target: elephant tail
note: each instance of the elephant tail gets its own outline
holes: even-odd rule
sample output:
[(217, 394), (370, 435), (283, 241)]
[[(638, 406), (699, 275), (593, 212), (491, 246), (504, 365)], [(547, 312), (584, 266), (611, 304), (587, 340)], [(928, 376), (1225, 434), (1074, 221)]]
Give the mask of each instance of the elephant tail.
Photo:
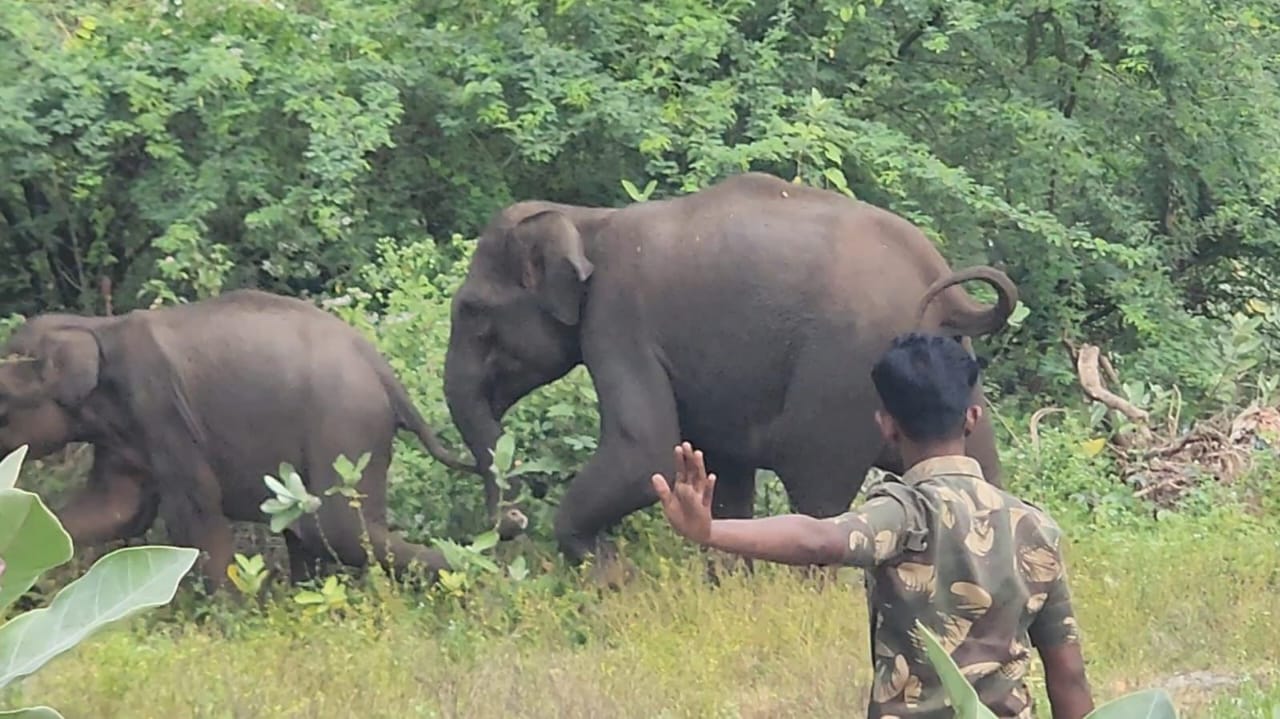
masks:
[(463, 461), (445, 447), (442, 442), (415, 406), (406, 389), (385, 359), (372, 348), (364, 347), (366, 355), (377, 372), (387, 394), (396, 417), (398, 426), (414, 433), (433, 458), (450, 468), (475, 473), (476, 469), (472, 464)]
[(954, 272), (934, 282), (926, 291), (918, 307), (917, 324), (922, 322), (929, 305), (938, 295), (951, 287), (975, 280), (984, 282), (996, 290), (998, 296), (994, 305), (981, 305), (964, 292), (954, 293), (950, 303), (950, 307), (941, 324), (944, 330), (958, 335), (970, 337), (995, 333), (1003, 328), (1018, 302), (1018, 291), (1016, 286), (1005, 273), (990, 266), (981, 265)]

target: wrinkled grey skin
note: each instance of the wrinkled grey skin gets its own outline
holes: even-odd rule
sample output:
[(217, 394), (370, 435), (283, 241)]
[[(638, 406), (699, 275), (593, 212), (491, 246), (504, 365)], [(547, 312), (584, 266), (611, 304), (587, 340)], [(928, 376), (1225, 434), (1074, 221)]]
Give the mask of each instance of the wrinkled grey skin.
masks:
[[(612, 209), (523, 201), (498, 212), (480, 238), (466, 278), (454, 298), (444, 386), (449, 409), (483, 475), (491, 513), (502, 497), (486, 471), (504, 413), (520, 398), (585, 362), (598, 393), (601, 422), (599, 448), (568, 486), (554, 522), (559, 545), (571, 562), (606, 548), (599, 535), (626, 515), (657, 501), (648, 478), (657, 471), (672, 477), (674, 444), (685, 438), (706, 452), (709, 468), (719, 476), (714, 499), (715, 517), (752, 517), (756, 467), (772, 469), (781, 477), (794, 510), (823, 518), (848, 508), (872, 465), (901, 472), (900, 459), (884, 446), (872, 417), (878, 403), (869, 375), (872, 364), (898, 333), (917, 328), (944, 332), (962, 340), (1001, 329), (1016, 303), (1017, 289), (1004, 274), (985, 266), (952, 275), (943, 257), (920, 231), (901, 217), (832, 192), (796, 185), (765, 174), (747, 173), (688, 196)], [(999, 485), (999, 466), (990, 421), (984, 418), (967, 443), (992, 482)], [(997, 306), (980, 306), (956, 284), (975, 278), (999, 290)]]
[(340, 453), (354, 462), (365, 451), (372, 454), (357, 488), (365, 495), (361, 509), (378, 561), (402, 571), (412, 560), (423, 564), (431, 577), (446, 564), (441, 553), (405, 541), (386, 527), (386, 472), (396, 431), (412, 430), (435, 457), (453, 468), (470, 469), (447, 452), (426, 424), (384, 358), (360, 333), (339, 319), (301, 300), (245, 289), (200, 302), (106, 318), (51, 313), (32, 318), (14, 332), (2, 353), (9, 358), (0, 363), (0, 453), (28, 443), (30, 458), (40, 458), (74, 441), (94, 445), (94, 463), (85, 487), (56, 512), (77, 545), (100, 543), (142, 535), (162, 515), (173, 543), (203, 549), (201, 568), (211, 591), (222, 585), (233, 547), (230, 521), (267, 521), (259, 506), (269, 495), (262, 479), (288, 461), (302, 476), (310, 492), (324, 500), (320, 511), (297, 520), (285, 533), (293, 581), (312, 574), (318, 561), (334, 559), (355, 567), (366, 563), (360, 518), (342, 495), (322, 497), (324, 490), (341, 482), (331, 465)]

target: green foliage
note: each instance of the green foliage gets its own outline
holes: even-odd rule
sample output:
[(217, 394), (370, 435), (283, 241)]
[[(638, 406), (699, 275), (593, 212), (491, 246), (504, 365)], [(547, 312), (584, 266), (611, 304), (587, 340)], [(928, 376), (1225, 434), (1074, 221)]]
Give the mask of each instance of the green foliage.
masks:
[(304, 612), (310, 615), (337, 613), (349, 607), (346, 588), (338, 575), (329, 575), (317, 591), (302, 590), (295, 594), (293, 598), (294, 602), (304, 607)]
[[(355, 582), (347, 585), (349, 609), (310, 617), (293, 600), (207, 611), (208, 602), (184, 602), (146, 617), (131, 631), (111, 634), (58, 661), (23, 685), (26, 698), (37, 697), (75, 717), (218, 715), (233, 706), (246, 715), (291, 718), (344, 716), (357, 706), (365, 716), (486, 719), (498, 713), (535, 719), (606, 716), (624, 719), (656, 717), (840, 716), (863, 713), (873, 678), (861, 577), (855, 570), (837, 580), (758, 562), (754, 574), (726, 574), (713, 586), (701, 558), (673, 559), (666, 552), (677, 540), (668, 532), (632, 549), (635, 555), (658, 554), (662, 563), (621, 591), (599, 591), (571, 571), (542, 569), (544, 556), (527, 554), (534, 576), (515, 584), (490, 574), (462, 600), (403, 589), (372, 595)], [(1280, 599), (1275, 590), (1275, 568), (1280, 561), (1276, 516), (1264, 517), (1263, 532), (1242, 528), (1240, 512), (1137, 533), (1125, 529), (1083, 533), (1080, 524), (1063, 526), (1090, 681), (1098, 704), (1142, 687), (1168, 686), (1185, 719), (1260, 719), (1270, 716), (1280, 697), (1273, 670), (1280, 658), (1273, 627)], [(1039, 712), (1049, 715), (1041, 671), (1033, 661), (1028, 682)], [(515, 551), (514, 543), (501, 543), (498, 551)]]
[(265, 561), (261, 555), (255, 555), (249, 557), (237, 552), (233, 556), (234, 562), (227, 567), (228, 578), (241, 593), (250, 596), (258, 596), (262, 589), (270, 572), (265, 565)]
[(0, 616), (18, 599), (31, 588), (39, 577), (47, 571), (68, 561), (73, 556), (72, 540), (38, 495), (16, 488), (16, 481), (28, 447), (24, 445), (8, 455), (0, 464), (0, 533), (0, 561), (4, 562), (0, 570)]
[[(334, 313), (366, 333), (387, 359), (425, 418), (447, 444), (460, 445), (442, 396), (444, 359), (448, 341), (451, 292), (461, 281), (472, 246), (455, 237), (445, 247), (447, 252), (435, 252), (428, 241), (400, 247), (389, 241), (379, 242), (379, 261), (363, 268), (356, 281), (331, 303)], [(588, 374), (580, 367), (561, 380), (536, 391), (512, 408), (505, 417), (502, 456), (493, 460), (503, 482), (512, 473), (531, 476), (543, 484), (536, 493), (546, 492), (544, 500), (527, 507), (534, 536), (548, 537), (560, 480), (582, 464), (595, 448), (597, 427), (596, 396)], [(466, 535), (488, 525), (481, 483), (472, 479), (458, 483), (413, 439), (399, 439), (389, 477), (389, 511), (393, 522), (413, 539)], [(521, 495), (527, 498), (535, 490), (524, 483)], [(517, 456), (516, 447), (525, 448), (531, 456)]]
[[(19, 614), (0, 625), (0, 689), (30, 675), (52, 660), (108, 625), (169, 602), (199, 554), (194, 548), (144, 546), (118, 549), (99, 559), (86, 573), (57, 592), (49, 606)], [(14, 488), (26, 450), (25, 446), (0, 461), (0, 527), (4, 527), (6, 536), (0, 543), (0, 580), (4, 580), (5, 601), (0, 604), (0, 613), (29, 588), (40, 573), (66, 562), (71, 556), (71, 540), (54, 515), (35, 495)], [(59, 716), (55, 710), (43, 706), (2, 713), (3, 715), (31, 718)]]
[(671, 196), (748, 168), (766, 170), (889, 206), (921, 224), (956, 265), (986, 260), (1008, 267), (1030, 309), (1017, 330), (981, 343), (1004, 359), (991, 376), (1004, 391), (1065, 392), (1072, 376), (1056, 347), (1061, 333), (1108, 342), (1147, 381), (1195, 395), (1215, 393), (1216, 375), (1200, 362), (1215, 355), (1232, 313), (1257, 314), (1264, 347), (1276, 350), (1280, 326), (1268, 304), (1280, 266), (1280, 171), (1267, 160), (1280, 152), (1280, 95), (1272, 65), (1280, 49), (1280, 26), (1253, 2), (1101, 5), (1081, 0), (1038, 6), (861, 2), (569, 2), (439, 3), (426, 8), (399, 0), (205, 4), (155, 2), (43, 4), (4, 0), (0, 4), (0, 98), (7, 110), (0, 124), (0, 250), (14, 260), (0, 275), (0, 312), (67, 307), (103, 309), (97, 280), (110, 278), (117, 308), (202, 297), (232, 286), (254, 285), (295, 294), (343, 293), (387, 249), (412, 250), (427, 283), (458, 277), (451, 267), (464, 252), (455, 237), (472, 237), (499, 206), (526, 197), (608, 205)]
[(275, 495), (262, 503), (259, 509), (270, 516), (270, 529), (278, 534), (304, 514), (313, 513), (320, 508), (321, 500), (308, 492), (303, 483), (301, 476), (287, 463), (282, 463), (279, 471), (280, 477), (284, 479), (283, 483), (278, 479), (269, 475), (264, 476), (264, 482)]

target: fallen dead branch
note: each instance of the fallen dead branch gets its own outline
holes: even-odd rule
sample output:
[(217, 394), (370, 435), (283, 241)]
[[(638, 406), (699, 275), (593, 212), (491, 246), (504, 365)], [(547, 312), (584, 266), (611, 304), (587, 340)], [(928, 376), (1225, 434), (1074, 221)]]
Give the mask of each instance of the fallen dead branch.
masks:
[[(1103, 383), (1099, 372), (1100, 360), (1100, 352), (1097, 346), (1089, 344), (1082, 345), (1077, 356), (1077, 371), (1082, 388), (1087, 396), (1126, 416), (1131, 421), (1145, 424), (1149, 418), (1149, 413), (1141, 409), (1107, 389)], [(1110, 367), (1110, 374), (1114, 375), (1115, 369)]]
[[(1134, 495), (1163, 505), (1174, 504), (1194, 487), (1207, 482), (1230, 484), (1253, 468), (1258, 451), (1277, 451), (1280, 447), (1280, 408), (1254, 405), (1240, 411), (1225, 411), (1196, 423), (1185, 431), (1181, 430), (1181, 393), (1175, 390), (1164, 428), (1156, 429), (1149, 425), (1150, 413), (1109, 390), (1102, 376), (1115, 386), (1121, 383), (1118, 373), (1096, 346), (1088, 344), (1076, 346), (1064, 337), (1063, 342), (1074, 359), (1081, 388), (1087, 397), (1122, 415), (1136, 425), (1136, 431), (1108, 438), (1122, 482), (1134, 489)], [(1045, 416), (1063, 410), (1050, 407), (1036, 412), (1030, 420), (1032, 447), (1039, 448), (1038, 426)]]
[(1050, 414), (1065, 413), (1064, 409), (1056, 407), (1046, 407), (1038, 410), (1031, 416), (1029, 423), (1029, 433), (1033, 452), (1038, 455), (1040, 450), (1039, 433), (1038, 428), (1040, 423), (1044, 417)]

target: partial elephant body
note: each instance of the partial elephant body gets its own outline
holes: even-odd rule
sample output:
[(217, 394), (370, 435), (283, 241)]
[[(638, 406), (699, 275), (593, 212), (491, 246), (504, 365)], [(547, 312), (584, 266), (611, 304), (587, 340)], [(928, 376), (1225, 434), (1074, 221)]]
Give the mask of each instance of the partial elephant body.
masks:
[[(36, 317), (15, 332), (7, 351), (34, 358), (26, 385), (20, 377), (0, 375), (0, 401), (7, 400), (8, 422), (0, 437), (5, 448), (28, 442), (37, 456), (73, 440), (95, 445), (95, 463), (86, 488), (59, 512), (75, 541), (95, 544), (144, 532), (159, 512), (176, 544), (194, 545), (208, 552), (207, 578), (215, 586), (223, 580), (231, 549), (230, 520), (265, 522), (259, 506), (269, 495), (262, 476), (277, 474), (281, 463), (288, 462), (303, 476), (309, 491), (324, 500), (320, 511), (297, 520), (286, 535), (295, 580), (318, 560), (331, 557), (354, 567), (366, 563), (361, 534), (367, 531), (378, 559), (402, 569), (414, 559), (433, 571), (445, 565), (439, 553), (404, 541), (386, 529), (386, 474), (397, 429), (412, 429), (447, 465), (464, 466), (444, 452), (411, 403), (390, 367), (362, 335), (337, 318), (303, 301), (245, 289), (200, 302), (110, 318)], [(341, 494), (323, 498), (323, 491), (341, 481), (332, 465), (340, 454), (355, 462), (365, 451), (371, 455), (361, 480), (363, 522)], [(81, 388), (59, 397), (57, 409), (65, 414), (66, 433), (30, 415), (58, 413), (40, 402), (41, 388), (67, 387), (78, 382)]]
[[(913, 225), (888, 211), (767, 175), (749, 172), (688, 196), (608, 210), (533, 202), (514, 204), (499, 215), (482, 236), (466, 281), (456, 296), (445, 390), (452, 414), (474, 454), (491, 447), (502, 413), (529, 390), (560, 377), (578, 361), (586, 363), (598, 393), (601, 419), (600, 446), (562, 498), (556, 529), (562, 548), (572, 559), (594, 550), (597, 535), (625, 515), (655, 501), (648, 477), (673, 471), (672, 446), (682, 438), (705, 450), (711, 469), (719, 475), (714, 511), (719, 518), (752, 516), (756, 468), (776, 470), (796, 511), (826, 517), (847, 509), (872, 465), (901, 472), (900, 460), (883, 445), (872, 416), (879, 403), (869, 377), (872, 364), (894, 336), (913, 329), (934, 330), (960, 338), (999, 330), (1016, 301), (1016, 289), (1002, 273), (983, 267), (971, 276), (995, 285), (1001, 296), (997, 307), (980, 307), (960, 287), (945, 287), (953, 273), (931, 242)], [(990, 422), (985, 418), (968, 443), (992, 483), (999, 483), (999, 466)]]

